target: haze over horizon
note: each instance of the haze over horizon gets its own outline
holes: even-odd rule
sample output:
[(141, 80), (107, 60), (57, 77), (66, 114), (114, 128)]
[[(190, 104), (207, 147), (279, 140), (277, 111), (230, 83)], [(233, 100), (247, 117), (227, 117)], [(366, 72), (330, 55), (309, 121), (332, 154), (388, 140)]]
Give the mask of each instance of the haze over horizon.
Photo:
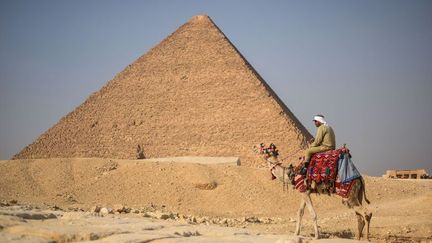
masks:
[(89, 1), (58, 2), (45, 0), (36, 2), (28, 1), (0, 1), (0, 113), (0, 159), (9, 159), (79, 105), (92, 93), (98, 90), (116, 74), (165, 38), (195, 15), (206, 14), (211, 18), (310, 132), (313, 136), (316, 130), (311, 121), (314, 114), (324, 114), (336, 133), (338, 145), (346, 144), (351, 148), (355, 165), (366, 175), (381, 176), (387, 169), (424, 168), (431, 174), (432, 162), (427, 154), (432, 148), (432, 130), (429, 126), (432, 115), (432, 27), (432, 1), (328, 1), (324, 2), (276, 1), (213, 1)]

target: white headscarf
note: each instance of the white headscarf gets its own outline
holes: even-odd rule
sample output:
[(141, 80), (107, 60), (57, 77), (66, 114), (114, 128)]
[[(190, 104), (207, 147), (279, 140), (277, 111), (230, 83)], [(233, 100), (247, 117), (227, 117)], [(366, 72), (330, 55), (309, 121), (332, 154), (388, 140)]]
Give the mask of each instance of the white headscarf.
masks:
[(315, 116), (314, 116), (313, 120), (316, 121), (317, 121), (325, 125), (327, 125), (327, 123), (324, 118), (325, 117), (321, 115), (317, 115)]

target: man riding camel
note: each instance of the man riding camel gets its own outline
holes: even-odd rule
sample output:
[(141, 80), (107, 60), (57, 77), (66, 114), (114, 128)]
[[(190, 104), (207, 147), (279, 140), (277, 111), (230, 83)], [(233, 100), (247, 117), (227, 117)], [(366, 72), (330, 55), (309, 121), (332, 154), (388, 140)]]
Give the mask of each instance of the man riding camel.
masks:
[(330, 150), (334, 150), (336, 145), (335, 136), (333, 129), (329, 126), (325, 120), (323, 115), (316, 115), (313, 119), (314, 124), (318, 129), (315, 138), (311, 142), (308, 149), (305, 150), (305, 155), (304, 164), (301, 169), (300, 174), (305, 175), (307, 174), (307, 169), (311, 158), (313, 154)]

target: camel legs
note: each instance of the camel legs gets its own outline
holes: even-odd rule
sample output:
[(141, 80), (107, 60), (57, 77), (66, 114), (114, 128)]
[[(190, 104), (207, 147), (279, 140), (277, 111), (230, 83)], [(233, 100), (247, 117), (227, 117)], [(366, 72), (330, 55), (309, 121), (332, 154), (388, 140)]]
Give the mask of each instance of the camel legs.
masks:
[(314, 238), (317, 239), (319, 238), (319, 234), (317, 220), (317, 215), (315, 211), (311, 200), (310, 195), (309, 193), (304, 193), (304, 198), (305, 201), (314, 224)]
[(372, 217), (372, 213), (367, 213), (369, 214), (365, 215), (366, 227), (366, 238), (369, 242), (369, 232), (370, 222)]
[(360, 240), (362, 236), (362, 234), (365, 224), (363, 217), (363, 216), (357, 213), (356, 214), (356, 215), (358, 223), (357, 240)]
[(366, 239), (369, 240), (369, 234), (370, 222), (372, 217), (372, 213), (368, 212), (368, 211), (365, 207), (361, 206), (357, 206), (353, 208), (356, 214), (358, 223), (358, 231), (357, 238), (359, 241), (362, 236), (363, 231), (365, 224), (366, 226)]
[(304, 210), (305, 206), (307, 206), (312, 219), (314, 224), (314, 235), (317, 240), (319, 238), (319, 234), (317, 222), (317, 215), (314, 209), (310, 196), (310, 194), (306, 192), (307, 193), (302, 193), (302, 198), (298, 212), (298, 217), (296, 227), (295, 234), (298, 235), (300, 234), (301, 224), (302, 218), (304, 214)]
[[(303, 197), (302, 198), (300, 204), (300, 206), (297, 215), (297, 222), (296, 226), (295, 235), (299, 235), (300, 233), (301, 228), (301, 224), (302, 218), (304, 214), (304, 209), (306, 205), (306, 203)], [(304, 194), (303, 192), (302, 195)]]

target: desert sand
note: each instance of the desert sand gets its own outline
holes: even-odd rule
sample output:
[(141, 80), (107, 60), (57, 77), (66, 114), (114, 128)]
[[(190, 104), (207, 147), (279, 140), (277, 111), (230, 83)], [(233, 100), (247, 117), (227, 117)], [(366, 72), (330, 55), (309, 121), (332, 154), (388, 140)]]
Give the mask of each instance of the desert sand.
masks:
[[(297, 211), (300, 200), (298, 192), (292, 189), (285, 191), (280, 183), (270, 179), (269, 169), (222, 164), (203, 164), (92, 158), (58, 158), (52, 159), (8, 160), (0, 162), (0, 241), (57, 242), (96, 240), (103, 242), (172, 242), (192, 241), (197, 242), (278, 242), (291, 241), (313, 242), (310, 237), (313, 232), (311, 221), (306, 211), (301, 238), (293, 237)], [(366, 184), (366, 193), (371, 203), (368, 207), (373, 213), (371, 228), (371, 242), (432, 242), (432, 180), (397, 180), (378, 177), (364, 176)], [(322, 238), (317, 242), (351, 242), (355, 237), (356, 219), (353, 212), (341, 203), (341, 197), (313, 194), (312, 199), (316, 209)]]

